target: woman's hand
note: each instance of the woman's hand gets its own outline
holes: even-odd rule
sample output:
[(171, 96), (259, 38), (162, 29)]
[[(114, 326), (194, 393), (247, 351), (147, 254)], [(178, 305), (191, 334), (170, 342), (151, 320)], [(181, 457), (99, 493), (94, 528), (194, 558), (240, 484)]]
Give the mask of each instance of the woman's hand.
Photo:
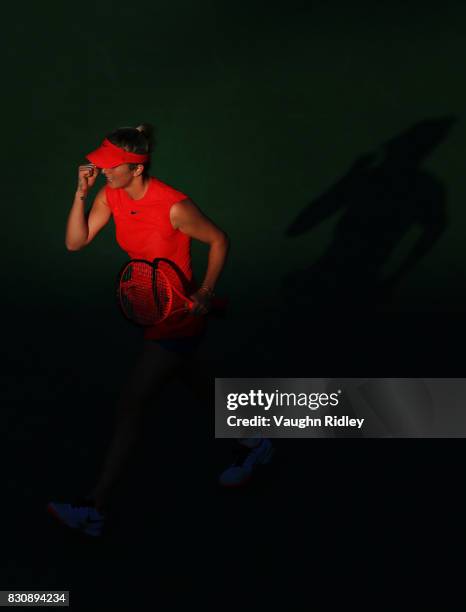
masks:
[(193, 301), (193, 305), (190, 311), (192, 314), (199, 315), (204, 315), (208, 313), (210, 309), (212, 296), (210, 291), (205, 291), (202, 287), (189, 297)]
[(79, 166), (78, 175), (78, 186), (77, 190), (82, 196), (86, 196), (89, 189), (93, 187), (99, 173), (99, 169), (93, 164), (87, 164)]

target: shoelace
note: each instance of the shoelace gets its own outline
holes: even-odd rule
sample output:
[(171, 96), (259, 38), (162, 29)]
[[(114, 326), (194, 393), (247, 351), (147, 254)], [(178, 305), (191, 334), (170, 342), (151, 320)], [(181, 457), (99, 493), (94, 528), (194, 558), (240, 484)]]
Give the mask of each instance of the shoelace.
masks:
[(79, 499), (81, 500), (76, 500), (69, 504), (73, 508), (95, 508), (95, 506), (92, 500), (87, 499)]
[[(95, 502), (89, 498), (80, 499), (76, 500), (70, 504), (71, 507), (77, 509), (87, 510), (87, 521), (94, 523), (103, 520), (103, 516), (101, 512), (99, 512), (95, 506)], [(91, 514), (92, 509), (98, 514), (98, 518), (93, 518)]]

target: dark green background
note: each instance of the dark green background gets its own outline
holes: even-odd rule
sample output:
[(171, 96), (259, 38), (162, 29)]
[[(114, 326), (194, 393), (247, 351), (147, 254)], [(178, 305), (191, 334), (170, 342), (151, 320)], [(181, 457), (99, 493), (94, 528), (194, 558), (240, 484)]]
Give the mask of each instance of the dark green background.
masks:
[[(286, 228), (305, 205), (327, 189), (364, 153), (377, 151), (384, 142), (423, 119), (448, 115), (461, 116), (466, 94), (462, 84), (463, 42), (458, 28), (463, 12), (450, 2), (440, 13), (414, 3), (379, 6), (292, 2), (283, 7), (253, 2), (244, 7), (215, 3), (140, 4), (120, 3), (73, 8), (60, 3), (28, 6), (23, 19), (12, 7), (8, 30), (4, 33), (6, 97), (3, 156), (7, 179), (4, 210), (7, 256), (15, 270), (31, 265), (26, 281), (6, 299), (26, 303), (24, 316), (32, 317), (34, 310), (29, 298), (32, 290), (39, 306), (66, 311), (85, 300), (87, 307), (106, 311), (102, 326), (111, 328), (108, 305), (115, 273), (125, 256), (115, 244), (111, 226), (84, 253), (66, 253), (63, 244), (64, 225), (75, 188), (76, 167), (113, 127), (151, 121), (158, 129), (159, 146), (153, 160), (153, 171), (160, 178), (186, 192), (231, 236), (233, 252), (220, 289), (230, 297), (234, 314), (241, 318), (273, 301), (280, 279), (286, 271), (316, 258), (328, 244), (336, 216), (309, 233), (291, 240), (283, 235)], [(425, 161), (424, 168), (439, 178), (446, 188), (449, 225), (439, 241), (397, 288), (392, 306), (399, 311), (452, 310), (464, 278), (462, 259), (464, 196), (462, 164), (465, 131), (461, 120)], [(195, 248), (197, 273), (202, 275), (205, 250)], [(16, 274), (10, 270), (9, 282), (14, 283)], [(79, 310), (87, 319), (92, 313)]]
[[(231, 256), (218, 290), (230, 298), (229, 320), (214, 323), (202, 354), (215, 365), (211, 375), (362, 375), (463, 375), (456, 351), (463, 339), (465, 186), (463, 164), (466, 149), (463, 24), (466, 10), (459, 2), (445, 2), (435, 8), (409, 1), (384, 4), (331, 2), (239, 3), (173, 1), (71, 4), (60, 2), (9, 4), (3, 10), (2, 226), (4, 234), (3, 331), (5, 410), (5, 478), (13, 500), (6, 518), (14, 521), (2, 588), (69, 588), (86, 608), (111, 585), (121, 584), (129, 602), (131, 587), (154, 579), (154, 556), (166, 559), (167, 570), (156, 575), (178, 595), (197, 587), (208, 593), (244, 560), (237, 546), (259, 536), (250, 525), (264, 521), (263, 505), (272, 505), (294, 521), (307, 519), (301, 497), (309, 494), (311, 469), (313, 492), (324, 504), (313, 504), (314, 521), (336, 521), (338, 507), (365, 533), (367, 516), (346, 506), (369, 462), (379, 463), (382, 475), (358, 493), (367, 504), (390, 505), (395, 484), (407, 499), (414, 478), (421, 500), (427, 496), (429, 458), (423, 455), (424, 477), (400, 450), (395, 458), (378, 449), (346, 448), (343, 472), (329, 471), (337, 452), (321, 446), (290, 445), (274, 487), (231, 499), (215, 492), (215, 503), (202, 503), (224, 461), (223, 448), (207, 458), (193, 440), (208, 436), (210, 415), (173, 445), (163, 436), (149, 442), (139, 476), (128, 487), (113, 548), (95, 554), (78, 542), (65, 540), (43, 518), (43, 504), (53, 496), (69, 496), (89, 483), (110, 432), (119, 381), (139, 350), (140, 336), (120, 316), (113, 304), (113, 278), (126, 257), (116, 244), (111, 225), (84, 252), (68, 253), (64, 246), (64, 227), (74, 194), (78, 164), (114, 127), (150, 122), (157, 127), (159, 145), (153, 159), (153, 174), (189, 194), (231, 237)], [(382, 310), (375, 312), (368, 327), (362, 319), (346, 317), (342, 298), (343, 329), (332, 316), (298, 317), (298, 327), (288, 327), (300, 305), (288, 304), (280, 289), (284, 274), (319, 257), (329, 243), (338, 216), (333, 216), (309, 233), (293, 238), (284, 236), (288, 226), (309, 203), (333, 186), (355, 161), (424, 119), (454, 115), (457, 121), (422, 166), (445, 187), (448, 224), (437, 243), (396, 288)], [(275, 534), (274, 544), (283, 558), (297, 551), (285, 537)], [(210, 552), (213, 563), (197, 575), (197, 552), (202, 547)], [(207, 249), (198, 244), (193, 250), (197, 274), (202, 274)], [(120, 531), (134, 513), (141, 517), (136, 533)], [(167, 454), (176, 467), (171, 475), (158, 476)], [(414, 229), (399, 246), (401, 257), (417, 237)], [(164, 449), (155, 460), (148, 446)], [(395, 476), (387, 485), (387, 466)], [(122, 600), (114, 593), (112, 609)], [(26, 553), (18, 544), (28, 541)]]

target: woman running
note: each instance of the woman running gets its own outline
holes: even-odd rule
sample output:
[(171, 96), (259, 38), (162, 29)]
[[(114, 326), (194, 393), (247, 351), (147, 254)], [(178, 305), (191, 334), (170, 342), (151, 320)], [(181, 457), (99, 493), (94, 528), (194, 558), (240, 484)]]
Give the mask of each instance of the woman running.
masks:
[[(149, 174), (150, 158), (152, 147), (152, 128), (146, 123), (136, 128), (128, 127), (120, 128), (107, 135), (100, 147), (86, 156), (90, 163), (79, 166), (77, 189), (67, 223), (65, 244), (70, 251), (78, 251), (88, 246), (113, 215), (118, 245), (133, 259), (151, 260), (161, 257), (171, 260), (179, 268), (190, 291), (193, 309), (184, 316), (169, 318), (154, 326), (145, 328), (143, 351), (128, 380), (118, 401), (116, 428), (97, 483), (89, 495), (73, 504), (50, 502), (47, 508), (52, 515), (66, 525), (80, 530), (89, 535), (101, 535), (110, 495), (140, 434), (143, 408), (148, 399), (176, 369), (188, 367), (205, 329), (205, 316), (209, 311), (214, 290), (225, 263), (230, 242), (226, 234), (201, 212), (188, 196)], [(201, 286), (195, 286), (192, 275), (190, 249), (192, 238), (209, 245), (207, 268)], [(86, 202), (100, 172), (106, 177), (106, 184), (96, 195), (89, 213), (85, 214)]]

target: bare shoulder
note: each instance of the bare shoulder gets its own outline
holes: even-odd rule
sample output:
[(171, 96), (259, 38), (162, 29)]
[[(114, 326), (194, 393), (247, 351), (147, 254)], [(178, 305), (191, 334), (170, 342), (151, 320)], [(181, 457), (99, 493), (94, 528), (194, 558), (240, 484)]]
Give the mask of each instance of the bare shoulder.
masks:
[(191, 198), (187, 197), (175, 203), (171, 207), (170, 211), (181, 212), (198, 211), (200, 210), (196, 203), (191, 199)]
[(191, 222), (204, 216), (198, 206), (188, 197), (173, 204), (170, 209), (170, 219), (174, 228), (177, 228), (186, 223)]
[(103, 186), (98, 192), (95, 197), (94, 200), (93, 205), (104, 205), (108, 207), (109, 207), (109, 205), (106, 198), (106, 186)]

